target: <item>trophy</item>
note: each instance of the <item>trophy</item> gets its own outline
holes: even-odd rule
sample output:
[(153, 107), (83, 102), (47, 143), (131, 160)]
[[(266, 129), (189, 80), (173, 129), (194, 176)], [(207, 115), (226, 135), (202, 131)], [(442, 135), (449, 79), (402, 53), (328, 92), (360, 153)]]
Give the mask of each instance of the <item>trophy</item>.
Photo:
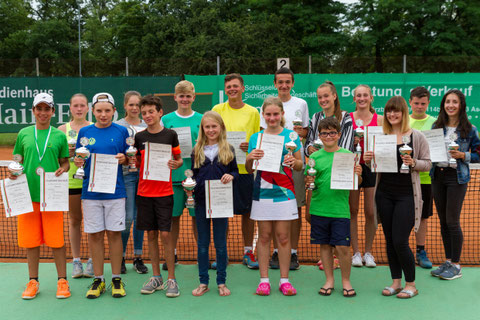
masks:
[[(307, 171), (307, 175), (313, 177), (315, 177), (317, 173), (317, 170), (314, 168), (315, 164), (315, 160), (313, 159), (309, 159), (308, 162), (308, 166), (310, 167)], [(313, 190), (315, 189), (315, 185), (314, 182), (312, 182), (308, 185), (307, 189), (309, 190)]]
[(23, 165), (19, 163), (22, 161), (22, 156), (18, 154), (14, 154), (16, 155), (13, 155), (13, 161), (15, 162), (11, 162), (8, 166), (8, 169), (11, 174), (15, 176), (19, 176), (23, 173), (24, 169)]
[[(402, 142), (405, 144), (399, 148), (399, 150), (400, 154), (404, 156), (407, 155), (411, 155), (411, 154), (413, 150), (409, 145), (408, 147), (408, 143), (410, 143), (410, 136), (406, 135), (404, 136), (402, 136)], [(410, 173), (410, 168), (404, 163), (403, 162), (400, 169), (400, 173)]]
[[(448, 146), (448, 150), (453, 150), (458, 151), (459, 147), (455, 140), (458, 138), (456, 133), (452, 133), (449, 137), (450, 138), (450, 142)], [(450, 156), (449, 162), (449, 166), (453, 168), (456, 168), (457, 166), (457, 162), (455, 158), (451, 157)]]
[(130, 160), (136, 156), (137, 152), (137, 148), (134, 147), (134, 138), (132, 137), (128, 137), (126, 140), (127, 145), (129, 145), (129, 147), (126, 151), (126, 154), (129, 159), (129, 170), (127, 171), (132, 172), (137, 172), (138, 170), (136, 167), (135, 161), (130, 161)]
[[(89, 143), (89, 139), (86, 137), (82, 137), (80, 140), (80, 144), (83, 146), (75, 150), (75, 152), (77, 157), (78, 157), (86, 161), (90, 156), (90, 151), (86, 147)], [(76, 172), (73, 176), (73, 178), (77, 179), (82, 180), (85, 178), (85, 174), (84, 170), (85, 162), (82, 166), (78, 168)]]
[(293, 121), (292, 122), (293, 126), (303, 126), (303, 122), (301, 118), (302, 114), (300, 110), (297, 110), (295, 113), (295, 117)]
[(324, 145), (323, 144), (322, 140), (319, 138), (318, 138), (313, 141), (313, 147), (318, 150), (322, 149)]
[[(192, 178), (193, 174), (192, 170), (189, 169), (185, 171), (185, 176), (187, 177), (183, 182), (182, 180), (182, 185), (184, 189), (189, 191), (193, 191), (196, 185), (196, 181)], [(195, 206), (195, 201), (192, 195), (188, 195), (187, 199), (185, 204), (186, 208), (194, 208)]]
[(363, 126), (363, 121), (359, 119), (355, 121), (357, 128), (355, 130), (355, 137), (358, 137), (359, 139), (363, 139), (364, 135), (364, 129), (360, 126)]
[[(68, 135), (70, 138), (67, 143), (68, 143), (69, 149), (75, 149), (77, 139), (76, 141), (76, 138), (77, 134), (75, 130), (69, 130), (68, 133)], [(74, 157), (72, 156), (70, 159), (70, 161), (73, 161)]]
[[(285, 144), (285, 147), (288, 152), (288, 155), (293, 156), (293, 153), (297, 147), (296, 143), (293, 141), (296, 140), (298, 138), (298, 134), (295, 132), (291, 132), (289, 136), (289, 138), (292, 140)], [(282, 166), (288, 166), (288, 167), (290, 166), (284, 163), (283, 161)]]

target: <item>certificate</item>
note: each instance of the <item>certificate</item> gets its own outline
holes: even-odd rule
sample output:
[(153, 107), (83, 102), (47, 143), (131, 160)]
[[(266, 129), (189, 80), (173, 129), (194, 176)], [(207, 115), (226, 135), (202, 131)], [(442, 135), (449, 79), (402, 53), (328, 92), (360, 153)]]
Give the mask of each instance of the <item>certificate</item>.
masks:
[(448, 162), (447, 151), (445, 147), (445, 143), (443, 129), (441, 128), (439, 129), (435, 129), (431, 130), (423, 131), (422, 132), (426, 138), (429, 146), (430, 153), (430, 157), (432, 162)]
[(383, 135), (383, 127), (381, 126), (367, 126), (365, 127), (364, 140), (364, 152), (373, 150), (373, 136), (378, 135)]
[(396, 135), (374, 135), (372, 139), (373, 143), (373, 153), (374, 153), (371, 166), (372, 172), (398, 172), (397, 161), (397, 147), (396, 145), (397, 139)]
[(205, 185), (206, 213), (206, 218), (228, 218), (233, 217), (233, 183), (231, 182), (224, 184), (219, 180), (206, 180)]
[(254, 169), (263, 171), (279, 173), (281, 164), (282, 156), (284, 148), (284, 141), (285, 137), (281, 135), (276, 135), (258, 133), (257, 145), (256, 148), (264, 151), (264, 155), (263, 158), (254, 163)]
[(169, 182), (171, 175), (171, 171), (168, 167), (168, 162), (172, 157), (172, 146), (167, 144), (163, 144), (146, 142), (145, 145), (143, 169), (143, 179), (147, 180), (164, 181)]
[(40, 211), (44, 212), (47, 211), (69, 211), (69, 183), (68, 172), (64, 172), (63, 174), (58, 177), (56, 177), (54, 172), (44, 172), (40, 176)]
[(334, 155), (332, 167), (331, 172), (331, 184), (330, 189), (349, 190), (358, 190), (358, 177), (355, 173), (354, 170), (356, 162), (356, 154), (350, 153), (340, 153), (336, 152)]
[(16, 216), (27, 213), (33, 212), (33, 207), (27, 182), (26, 175), (22, 174), (15, 180), (6, 179), (0, 181), (0, 189), (3, 202), (7, 218), (9, 217)]
[(88, 192), (96, 192), (101, 193), (114, 194), (116, 189), (119, 160), (115, 158), (115, 155), (103, 154), (98, 154), (94, 153), (91, 155), (90, 170), (88, 188)]
[(179, 127), (177, 128), (172, 128), (172, 130), (176, 131), (181, 151), (181, 157), (184, 158), (190, 158), (193, 149), (192, 145), (191, 132), (191, 128), (189, 127)]
[(240, 144), (244, 142), (246, 142), (246, 132), (242, 131), (227, 131), (227, 141), (234, 147), (237, 164), (245, 164), (246, 160), (246, 153), (242, 150), (240, 148)]

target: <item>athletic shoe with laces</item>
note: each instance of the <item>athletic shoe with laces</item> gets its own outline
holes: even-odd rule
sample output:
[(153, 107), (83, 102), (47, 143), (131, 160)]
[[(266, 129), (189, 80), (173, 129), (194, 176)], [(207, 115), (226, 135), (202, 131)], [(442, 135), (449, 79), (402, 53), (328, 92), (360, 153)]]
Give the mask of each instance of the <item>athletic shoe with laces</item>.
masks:
[(87, 292), (86, 297), (89, 299), (94, 299), (100, 297), (100, 295), (104, 293), (105, 291), (106, 286), (104, 281), (101, 281), (103, 280), (99, 278), (95, 278), (90, 286), (88, 291)]
[(279, 290), (281, 291), (284, 296), (292, 296), (297, 294), (297, 292), (295, 288), (293, 287), (291, 283), (287, 282), (285, 283), (284, 283), (279, 286)]
[(372, 254), (368, 252), (366, 252), (363, 257), (363, 261), (364, 261), (366, 267), (373, 268), (377, 267), (376, 266), (375, 260)]
[(143, 286), (141, 290), (141, 293), (144, 294), (151, 294), (155, 292), (156, 291), (163, 290), (163, 278), (161, 277), (151, 277)]
[[(168, 267), (166, 261), (162, 266), (162, 270), (167, 271), (168, 271)], [(176, 253), (175, 256), (175, 265), (178, 265), (178, 259)]]
[(432, 262), (428, 259), (427, 254), (425, 250), (422, 250), (416, 253), (416, 260), (420, 267), (427, 269), (431, 269), (432, 267)]
[(266, 282), (261, 282), (258, 286), (256, 290), (256, 294), (262, 296), (266, 296), (270, 295), (271, 289), (270, 283)]
[(94, 278), (93, 262), (91, 258), (89, 258), (86, 264), (85, 270), (83, 274), (84, 277), (89, 278)]
[(455, 265), (448, 261), (447, 260), (447, 265), (445, 270), (439, 275), (439, 278), (445, 280), (453, 280), (462, 277), (461, 268), (456, 267)]
[(363, 261), (362, 256), (360, 252), (356, 252), (352, 257), (352, 266), (357, 267), (362, 267), (363, 265)]
[(121, 274), (126, 274), (127, 272), (125, 261), (125, 260), (124, 256), (122, 259), (121, 268)]
[(79, 278), (83, 277), (84, 272), (83, 267), (83, 265), (81, 261), (77, 261), (73, 260), (72, 263), (72, 278)]
[(269, 265), (271, 269), (279, 269), (279, 265), (278, 252), (273, 252), (272, 256), (269, 262)]
[(57, 283), (57, 287), (56, 298), (61, 299), (69, 298), (71, 295), (69, 284), (67, 280), (62, 278), (60, 279), (59, 279)]
[(297, 253), (292, 253), (291, 256), (290, 266), (289, 269), (292, 270), (298, 270), (300, 267), (299, 260), (298, 262), (298, 257)]
[(177, 297), (181, 294), (180, 293), (177, 281), (174, 279), (168, 279), (166, 283), (165, 282), (164, 287), (166, 290), (166, 296), (169, 297)]
[(255, 257), (252, 251), (250, 250), (248, 250), (243, 257), (243, 264), (247, 266), (248, 268), (253, 269), (258, 269), (259, 267), (259, 265), (255, 258)]
[(124, 286), (125, 286), (120, 277), (117, 277), (112, 279), (111, 287), (112, 291), (112, 297), (116, 298), (120, 298), (126, 296), (126, 292), (124, 288)]
[(133, 262), (133, 267), (136, 272), (140, 274), (144, 274), (148, 273), (148, 269), (141, 258), (135, 258)]
[(431, 271), (431, 275), (437, 277), (438, 277), (445, 271), (447, 267), (447, 262), (449, 261), (447, 261), (442, 264), (436, 269)]
[(26, 288), (23, 293), (22, 296), (23, 299), (32, 299), (36, 297), (36, 296), (39, 292), (39, 283), (37, 280), (33, 279), (31, 279), (27, 284)]

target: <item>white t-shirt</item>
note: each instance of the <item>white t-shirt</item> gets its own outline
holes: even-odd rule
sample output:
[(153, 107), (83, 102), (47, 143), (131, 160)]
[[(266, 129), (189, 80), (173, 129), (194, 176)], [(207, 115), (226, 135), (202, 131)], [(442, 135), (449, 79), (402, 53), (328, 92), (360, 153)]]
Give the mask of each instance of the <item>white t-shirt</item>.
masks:
[[(300, 98), (294, 97), (292, 96), (290, 100), (286, 102), (283, 102), (284, 110), (285, 114), (284, 116), (286, 121), (285, 128), (290, 129), (288, 130), (293, 130), (293, 120), (297, 118), (302, 119), (302, 127), (306, 129), (309, 125), (309, 113), (308, 106), (306, 101)], [(265, 129), (267, 126), (262, 114), (260, 112), (260, 126)]]

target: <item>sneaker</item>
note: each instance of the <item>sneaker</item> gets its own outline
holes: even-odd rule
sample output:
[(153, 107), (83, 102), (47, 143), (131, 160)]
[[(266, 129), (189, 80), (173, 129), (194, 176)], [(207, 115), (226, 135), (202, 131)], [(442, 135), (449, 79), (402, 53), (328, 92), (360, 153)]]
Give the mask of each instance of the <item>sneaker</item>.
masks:
[(81, 261), (72, 261), (72, 278), (79, 278), (83, 277), (83, 273), (84, 273), (83, 269), (83, 265)]
[(125, 258), (122, 258), (121, 270), (121, 274), (126, 274), (127, 272), (125, 261)]
[(274, 252), (270, 260), (269, 265), (271, 269), (279, 269), (279, 265), (278, 252)]
[(450, 262), (447, 262), (447, 267), (439, 276), (440, 279), (447, 280), (453, 280), (462, 277), (461, 268), (456, 267), (455, 265)]
[(94, 274), (93, 263), (91, 258), (89, 258), (86, 264), (85, 270), (83, 274), (84, 277), (89, 278), (94, 278)]
[(140, 274), (144, 274), (148, 273), (148, 269), (141, 258), (135, 258), (133, 262), (133, 266), (134, 270), (135, 270)]
[(253, 269), (258, 269), (259, 267), (259, 265), (255, 258), (255, 257), (252, 251), (250, 250), (248, 250), (245, 254), (243, 258), (243, 264), (247, 266), (248, 268)]
[(126, 296), (126, 292), (124, 288), (125, 285), (124, 284), (119, 277), (117, 277), (112, 279), (112, 285), (111, 283), (112, 293), (112, 297), (116, 298), (120, 298)]
[(71, 295), (69, 284), (67, 280), (62, 278), (60, 279), (59, 279), (57, 283), (57, 287), (56, 298), (61, 299), (69, 298)]
[(279, 286), (279, 290), (281, 291), (284, 296), (292, 296), (297, 294), (297, 292), (295, 288), (290, 284), (292, 283), (287, 282), (285, 283), (284, 283)]
[(256, 294), (262, 296), (266, 296), (270, 295), (271, 289), (270, 283), (265, 282), (261, 282), (258, 286), (256, 290)]
[(94, 299), (100, 297), (100, 295), (104, 293), (105, 291), (105, 282), (103, 281), (99, 278), (95, 278), (92, 284), (87, 292), (86, 297), (90, 299)]
[(428, 259), (427, 254), (425, 250), (421, 250), (421, 251), (416, 253), (416, 260), (420, 267), (427, 269), (431, 269), (432, 267), (432, 262)]
[(363, 257), (363, 261), (364, 261), (366, 267), (373, 268), (377, 267), (376, 266), (375, 260), (372, 254), (368, 252), (366, 252)]
[(27, 283), (27, 286), (22, 295), (22, 298), (25, 299), (32, 299), (36, 297), (36, 296), (39, 292), (39, 283), (37, 280), (33, 279)]
[(447, 261), (446, 261), (436, 269), (431, 271), (431, 275), (437, 277), (439, 277), (447, 268), (447, 262), (450, 263)]
[[(162, 267), (162, 270), (167, 271), (168, 269), (167, 263), (165, 262)], [(175, 256), (175, 265), (178, 265), (178, 259), (176, 253)]]
[(352, 266), (355, 267), (363, 267), (363, 261), (362, 256), (360, 252), (356, 252), (352, 257)]
[(291, 255), (290, 270), (297, 270), (301, 267), (300, 266), (298, 259), (298, 255), (296, 253), (292, 253)]
[(166, 296), (169, 297), (178, 297), (180, 294), (178, 284), (175, 279), (168, 279), (166, 283), (165, 282), (164, 287), (166, 290)]
[(144, 294), (151, 294), (155, 292), (163, 289), (163, 278), (161, 277), (151, 277), (143, 286), (141, 290), (141, 293)]

